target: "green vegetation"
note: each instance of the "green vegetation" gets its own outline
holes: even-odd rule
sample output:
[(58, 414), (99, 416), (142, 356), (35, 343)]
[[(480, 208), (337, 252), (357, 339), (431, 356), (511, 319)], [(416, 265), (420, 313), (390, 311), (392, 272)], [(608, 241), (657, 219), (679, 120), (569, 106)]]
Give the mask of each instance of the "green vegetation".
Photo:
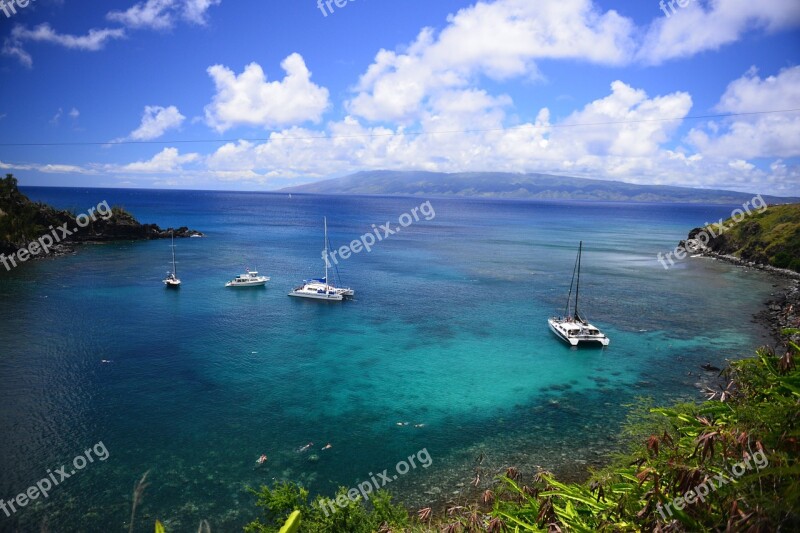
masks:
[[(608, 467), (593, 473), (587, 483), (562, 483), (546, 471), (526, 477), (511, 467), (499, 478), (494, 490), (487, 490), (476, 504), (451, 506), (438, 514), (425, 507), (412, 518), (401, 507), (392, 505), (388, 493), (377, 493), (366, 506), (359, 499), (327, 517), (320, 507), (320, 498), (310, 505), (308, 490), (286, 481), (254, 492), (263, 516), (245, 527), (245, 533), (275, 533), (295, 509), (302, 512), (301, 532), (424, 532), (522, 531), (533, 532), (572, 531), (580, 532), (665, 531), (800, 531), (800, 375), (793, 357), (800, 352), (800, 347), (790, 341), (786, 355), (776, 356), (770, 349), (758, 349), (755, 358), (734, 362), (724, 371), (725, 386), (708, 393), (709, 399), (699, 404), (680, 404), (665, 408), (643, 408), (632, 416), (622, 438), (633, 444)], [(346, 499), (346, 489), (341, 488), (337, 495)], [(689, 496), (687, 500), (676, 504), (676, 498)]]
[[(569, 531), (711, 531), (715, 530), (786, 531), (800, 529), (800, 464), (798, 460), (798, 438), (800, 434), (800, 376), (791, 353), (779, 358), (767, 349), (759, 349), (756, 358), (732, 363), (727, 372), (728, 385), (723, 389), (710, 392), (711, 399), (700, 405), (685, 404), (650, 410), (657, 418), (631, 428), (637, 433), (646, 428), (650, 434), (611, 466), (594, 474), (587, 484), (560, 484), (548, 474), (540, 475), (528, 486), (506, 476), (502, 501), (496, 504), (494, 511), (509, 526), (517, 526), (526, 531), (547, 531), (550, 523)], [(695, 500), (703, 483), (709, 489), (702, 501), (676, 506), (675, 500), (691, 491)], [(752, 467), (741, 466), (748, 459)]]
[(709, 245), (714, 251), (735, 256), (745, 260), (800, 272), (800, 204), (774, 205), (760, 213), (754, 213), (737, 224), (730, 219), (724, 223), (729, 229), (711, 241)]
[(262, 511), (262, 516), (249, 524), (243, 529), (247, 533), (278, 533), (286, 521), (294, 511), (299, 510), (302, 518), (299, 531), (324, 532), (368, 533), (389, 528), (400, 531), (411, 523), (407, 512), (402, 506), (392, 504), (390, 494), (385, 491), (378, 491), (370, 497), (370, 509), (363, 505), (361, 495), (354, 501), (347, 498), (347, 489), (343, 487), (339, 489), (335, 498), (346, 502), (345, 506), (334, 505), (334, 511), (325, 505), (322, 497), (318, 497), (313, 503), (309, 503), (309, 491), (295, 484), (287, 482), (277, 482), (271, 487), (262, 486), (260, 491), (250, 490), (257, 498), (257, 505)]
[(11, 174), (7, 174), (5, 179), (0, 178), (0, 248), (5, 249), (17, 248), (13, 245), (25, 243), (49, 231), (48, 226), (48, 213), (43, 213), (43, 206), (32, 202), (18, 190), (16, 178)]

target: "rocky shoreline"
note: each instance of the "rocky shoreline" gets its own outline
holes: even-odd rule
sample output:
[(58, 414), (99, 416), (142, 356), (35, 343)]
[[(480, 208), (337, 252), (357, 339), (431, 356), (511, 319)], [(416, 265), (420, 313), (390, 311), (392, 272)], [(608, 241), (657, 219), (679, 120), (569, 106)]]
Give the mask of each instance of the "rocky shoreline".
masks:
[(19, 191), (17, 181), (11, 174), (0, 180), (0, 254), (10, 256), (9, 261), (14, 264), (32, 259), (50, 258), (75, 253), (75, 245), (127, 241), (165, 239), (172, 238), (204, 237), (204, 233), (184, 227), (163, 229), (155, 224), (142, 224), (131, 214), (120, 207), (111, 207), (105, 201), (90, 209), (84, 215), (57, 209), (40, 202), (33, 202)]
[(800, 273), (791, 270), (779, 268), (756, 261), (743, 259), (729, 254), (722, 253), (704, 245), (694, 238), (703, 228), (696, 228), (689, 233), (688, 239), (680, 242), (680, 247), (695, 254), (714, 259), (738, 266), (761, 271), (777, 277), (783, 282), (779, 290), (771, 295), (770, 299), (764, 302), (764, 308), (754, 315), (755, 320), (764, 326), (776, 343), (775, 349), (785, 349), (789, 340), (800, 345), (800, 334), (783, 334), (784, 329), (800, 329)]

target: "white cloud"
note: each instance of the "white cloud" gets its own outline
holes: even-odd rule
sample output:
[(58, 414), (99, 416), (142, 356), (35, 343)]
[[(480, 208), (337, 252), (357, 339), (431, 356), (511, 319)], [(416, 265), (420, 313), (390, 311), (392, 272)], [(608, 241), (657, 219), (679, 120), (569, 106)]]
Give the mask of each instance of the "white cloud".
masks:
[(221, 133), (237, 125), (260, 126), (266, 128), (296, 124), (309, 121), (318, 123), (329, 104), (329, 90), (310, 81), (311, 74), (301, 55), (294, 53), (286, 58), (280, 65), (287, 72), (283, 80), (268, 82), (260, 64), (250, 63), (238, 77), (233, 71), (223, 65), (215, 65), (208, 68), (208, 72), (214, 81), (217, 91), (211, 103), (205, 107), (206, 123)]
[(88, 51), (97, 51), (103, 49), (108, 41), (127, 37), (125, 29), (146, 29), (165, 30), (174, 26), (177, 16), (192, 24), (203, 25), (207, 22), (207, 11), (212, 6), (219, 5), (222, 0), (146, 0), (135, 4), (126, 10), (108, 12), (105, 17), (110, 21), (119, 23), (126, 28), (112, 28), (91, 29), (84, 35), (60, 34), (47, 23), (41, 24), (31, 29), (21, 25), (15, 26), (5, 40), (0, 54), (16, 58), (23, 66), (31, 68), (33, 64), (32, 56), (24, 48), (24, 42), (44, 42), (72, 49)]
[(2, 54), (12, 57), (16, 57), (22, 65), (31, 68), (33, 64), (32, 56), (23, 48), (25, 42), (40, 42), (53, 44), (70, 49), (89, 51), (98, 51), (104, 48), (107, 42), (114, 39), (120, 39), (126, 36), (123, 29), (92, 29), (85, 35), (60, 34), (47, 23), (43, 23), (31, 29), (21, 25), (15, 26), (4, 42)]
[(183, 15), (185, 19), (199, 25), (203, 25), (207, 23), (206, 11), (212, 6), (219, 5), (222, 0), (186, 0), (183, 9)]
[(63, 114), (63, 109), (59, 108), (54, 116), (51, 118), (50, 123), (54, 125), (58, 125)]
[(62, 46), (66, 48), (89, 51), (97, 51), (102, 49), (109, 40), (124, 38), (126, 33), (121, 29), (90, 29), (86, 35), (80, 35), (60, 34), (47, 23), (43, 23), (31, 29), (20, 25), (16, 26), (12, 29), (11, 36), (14, 41), (19, 42), (29, 41), (50, 43)]
[(183, 165), (197, 161), (200, 156), (196, 153), (192, 153), (180, 155), (177, 148), (170, 147), (164, 149), (149, 160), (136, 162), (121, 166), (112, 165), (108, 165), (104, 168), (107, 172), (120, 173), (156, 174), (163, 173), (169, 174), (178, 172), (183, 170)]
[(76, 120), (78, 119), (80, 115), (80, 111), (76, 108), (74, 107), (70, 110), (69, 115), (72, 119)]
[(26, 51), (25, 51), (20, 42), (7, 38), (4, 42), (2, 50), (2, 55), (16, 58), (22, 65), (28, 68), (31, 68), (33, 64), (32, 56)]
[(162, 136), (167, 130), (180, 127), (186, 117), (181, 114), (176, 106), (163, 107), (159, 106), (146, 106), (145, 108), (140, 126), (129, 135), (128, 139), (139, 141), (151, 140)]
[(731, 0), (702, 3), (696, 0), (692, 0), (685, 8), (678, 8), (674, 13), (667, 7), (668, 16), (659, 16), (649, 27), (644, 37), (638, 56), (645, 63), (658, 64), (666, 60), (692, 56), (708, 50), (716, 50), (741, 39), (745, 33), (757, 28), (773, 32), (800, 25), (800, 2), (793, 0)]
[(111, 11), (105, 16), (109, 20), (118, 22), (128, 27), (135, 28), (166, 29), (172, 27), (173, 23), (172, 16), (172, 10), (175, 0), (149, 0), (136, 4), (124, 11)]
[[(737, 116), (721, 121), (714, 121), (692, 129), (687, 136), (687, 142), (708, 156), (732, 159), (777, 158), (800, 157), (800, 112)], [(793, 109), (800, 109), (800, 66), (782, 70), (778, 75), (762, 79), (753, 68), (742, 77), (729, 84), (716, 107), (721, 113), (747, 113), (753, 111), (777, 111)]]
[(124, 11), (111, 11), (105, 17), (112, 21), (118, 22), (130, 28), (163, 30), (173, 28), (177, 15), (189, 22), (200, 25), (207, 24), (206, 16), (208, 9), (212, 6), (221, 4), (221, 0), (148, 0), (135, 4)]
[(633, 22), (612, 11), (602, 12), (589, 0), (570, 0), (535, 2), (528, 0), (499, 0), (493, 3), (480, 2), (450, 17), (446, 28), (437, 35), (431, 28), (424, 29), (413, 44), (403, 53), (381, 50), (356, 87), (357, 94), (347, 105), (351, 113), (372, 121), (407, 121), (418, 117), (427, 98), (439, 91), (464, 87), (480, 75), (500, 80), (516, 77), (538, 78), (539, 74), (534, 61), (541, 59), (570, 59), (617, 66), (628, 62), (634, 51)]
[(729, 84), (715, 109), (724, 113), (744, 113), (756, 110), (784, 110), (800, 108), (800, 66), (782, 69), (777, 76), (772, 76), (762, 79), (758, 76), (758, 71), (754, 66), (742, 77)]

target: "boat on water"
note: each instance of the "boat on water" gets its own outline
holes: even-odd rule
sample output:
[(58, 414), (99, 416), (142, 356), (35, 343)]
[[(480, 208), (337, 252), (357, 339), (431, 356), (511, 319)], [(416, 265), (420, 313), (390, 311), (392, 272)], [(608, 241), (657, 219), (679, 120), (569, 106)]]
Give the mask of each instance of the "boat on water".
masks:
[(258, 272), (247, 269), (245, 274), (240, 275), (225, 284), (226, 287), (241, 288), (264, 286), (270, 279), (268, 276), (260, 276)]
[[(574, 270), (564, 315), (559, 317), (552, 317), (547, 321), (552, 332), (562, 340), (572, 346), (577, 346), (583, 344), (599, 344), (603, 346), (609, 346), (610, 339), (597, 328), (580, 315), (578, 306), (579, 300), (580, 277), (582, 250), (582, 242), (581, 240)], [(572, 297), (573, 287), (575, 291), (574, 308), (572, 304)]]
[(163, 281), (164, 285), (168, 288), (179, 288), (181, 284), (181, 280), (177, 276), (175, 253), (174, 232), (172, 232), (171, 235), (172, 241), (171, 245), (172, 251), (172, 270), (167, 273), (167, 277)]
[[(329, 253), (330, 245), (327, 233), (327, 219), (325, 216), (324, 221), (324, 244), (323, 257), (325, 265), (325, 277), (313, 279), (303, 281), (303, 284), (293, 289), (288, 295), (294, 297), (330, 301), (341, 301), (354, 296), (354, 290), (348, 287), (338, 287), (329, 280)], [(334, 270), (338, 275), (338, 269), (334, 264)]]

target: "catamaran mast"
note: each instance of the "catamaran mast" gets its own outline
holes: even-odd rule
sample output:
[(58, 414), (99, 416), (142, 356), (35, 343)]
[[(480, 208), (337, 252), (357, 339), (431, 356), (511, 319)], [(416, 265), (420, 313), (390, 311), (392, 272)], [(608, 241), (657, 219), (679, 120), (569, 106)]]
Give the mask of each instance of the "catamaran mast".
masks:
[(173, 274), (176, 278), (177, 277), (176, 264), (175, 256), (175, 252), (174, 247), (175, 249), (174, 240), (174, 231), (171, 232), (172, 243), (171, 248), (172, 246), (172, 254), (173, 270)]
[(327, 297), (329, 283), (328, 282), (328, 248), (327, 225), (327, 219), (328, 218), (324, 217), (324, 247), (325, 271), (325, 283), (326, 287), (325, 290)]
[(578, 302), (580, 279), (581, 258), (582, 252), (582, 241), (580, 241), (579, 248), (578, 258), (577, 263), (577, 282), (576, 286), (575, 309), (575, 318), (580, 320), (578, 309)]
[(570, 307), (572, 299), (572, 292), (575, 285), (575, 281), (576, 273), (578, 270), (578, 259), (577, 257), (574, 266), (573, 271), (573, 275), (571, 281), (569, 290), (568, 297), (565, 307), (564, 317), (571, 318), (573, 317), (570, 311)]

